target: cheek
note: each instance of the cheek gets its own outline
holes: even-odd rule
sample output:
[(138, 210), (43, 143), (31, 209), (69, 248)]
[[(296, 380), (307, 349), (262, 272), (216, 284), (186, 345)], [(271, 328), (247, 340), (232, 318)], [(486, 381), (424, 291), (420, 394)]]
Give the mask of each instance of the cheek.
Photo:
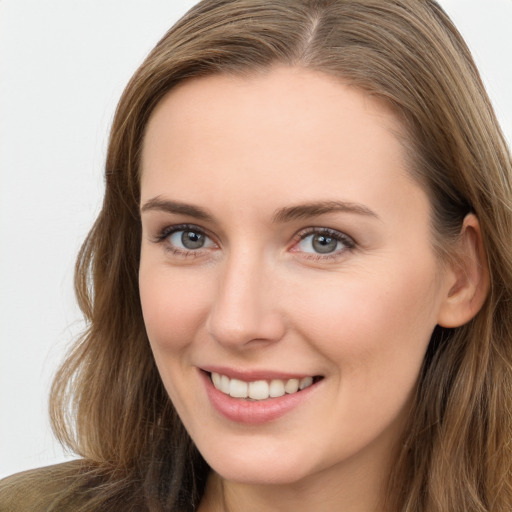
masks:
[(154, 351), (171, 352), (178, 352), (191, 342), (193, 333), (204, 321), (207, 305), (208, 289), (207, 280), (192, 279), (186, 272), (173, 272), (169, 269), (156, 267), (147, 269), (142, 263), (139, 275), (139, 286), (142, 309), (147, 333)]
[(193, 411), (190, 410), (194, 389), (190, 379), (185, 377), (184, 372), (190, 372), (192, 368), (189, 363), (189, 348), (203, 321), (203, 312), (207, 310), (205, 300), (208, 293), (203, 279), (196, 282), (187, 273), (175, 272), (164, 265), (148, 266), (142, 260), (139, 275), (139, 286), (142, 309), (146, 330), (156, 364), (161, 378), (169, 396), (182, 418), (193, 417)]
[(332, 406), (332, 428), (336, 430), (343, 424), (343, 435), (356, 443), (370, 439), (385, 427), (403, 420), (411, 400), (431, 334), (435, 326), (435, 298), (428, 280), (414, 272), (404, 272), (402, 279), (377, 278), (360, 279), (329, 290), (329, 299), (320, 301), (314, 296), (310, 296), (309, 307), (303, 311), (303, 335), (314, 341), (317, 351), (323, 355), (323, 359), (330, 362), (330, 375), (334, 375), (333, 385), (336, 390), (337, 404)]
[(295, 305), (303, 336), (314, 341), (318, 349), (328, 360), (339, 365), (344, 375), (351, 374), (360, 376), (362, 380), (402, 377), (409, 381), (416, 377), (437, 319), (438, 295), (432, 277), (436, 268), (430, 264), (423, 267), (399, 265), (387, 268), (388, 272), (359, 273), (336, 282), (328, 283), (321, 287), (308, 286), (309, 293), (298, 293), (298, 297), (308, 297), (307, 301), (297, 300)]

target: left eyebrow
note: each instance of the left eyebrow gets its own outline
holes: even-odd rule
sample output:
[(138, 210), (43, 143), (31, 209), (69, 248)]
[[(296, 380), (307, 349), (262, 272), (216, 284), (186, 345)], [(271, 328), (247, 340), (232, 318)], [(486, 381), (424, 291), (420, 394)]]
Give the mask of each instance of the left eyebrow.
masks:
[(281, 208), (274, 213), (273, 218), (273, 223), (284, 223), (296, 220), (323, 215), (328, 213), (337, 212), (349, 213), (372, 217), (379, 219), (379, 216), (373, 211), (367, 207), (361, 204), (341, 201), (322, 201)]

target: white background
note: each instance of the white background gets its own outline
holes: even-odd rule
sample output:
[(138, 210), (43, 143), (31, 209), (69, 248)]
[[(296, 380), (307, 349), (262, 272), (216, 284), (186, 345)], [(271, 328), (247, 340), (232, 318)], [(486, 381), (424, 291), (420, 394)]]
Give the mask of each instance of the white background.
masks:
[[(195, 2), (187, 0), (0, 0), (0, 477), (25, 469), (49, 464), (70, 458), (53, 439), (47, 419), (47, 398), (51, 377), (66, 348), (81, 328), (80, 315), (74, 303), (72, 284), (74, 258), (99, 208), (103, 187), (102, 170), (108, 133), (116, 103), (126, 82), (147, 53), (169, 27)], [(512, 0), (440, 0), (441, 4), (450, 14), (472, 50), (509, 142), (512, 138)]]

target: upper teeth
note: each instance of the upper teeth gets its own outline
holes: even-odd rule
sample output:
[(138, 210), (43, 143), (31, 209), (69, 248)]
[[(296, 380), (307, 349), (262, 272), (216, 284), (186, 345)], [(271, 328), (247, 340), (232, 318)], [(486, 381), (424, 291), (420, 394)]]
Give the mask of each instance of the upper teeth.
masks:
[(241, 398), (250, 398), (256, 400), (264, 400), (270, 397), (278, 397), (282, 396), (286, 393), (290, 394), (311, 386), (313, 382), (313, 377), (304, 377), (300, 379), (294, 378), (286, 380), (274, 379), (269, 381), (261, 380), (247, 382), (237, 379), (231, 379), (227, 376), (212, 372), (211, 378), (215, 388), (232, 397)]

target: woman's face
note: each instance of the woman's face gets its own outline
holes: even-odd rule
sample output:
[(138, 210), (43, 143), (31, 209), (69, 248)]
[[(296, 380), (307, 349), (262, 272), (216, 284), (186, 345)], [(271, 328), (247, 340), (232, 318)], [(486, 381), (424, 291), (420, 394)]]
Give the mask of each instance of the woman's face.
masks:
[(296, 482), (328, 472), (356, 474), (385, 466), (404, 422), (429, 339), (439, 317), (448, 285), (431, 245), (429, 203), (425, 192), (410, 178), (403, 150), (395, 134), (402, 129), (390, 110), (377, 100), (326, 75), (297, 68), (278, 68), (250, 78), (216, 76), (190, 81), (173, 90), (157, 107), (147, 127), (142, 156), (141, 210), (143, 230), (140, 271), (140, 293), (147, 332), (161, 378), (183, 422), (204, 458), (223, 477), (241, 482), (264, 483)]

